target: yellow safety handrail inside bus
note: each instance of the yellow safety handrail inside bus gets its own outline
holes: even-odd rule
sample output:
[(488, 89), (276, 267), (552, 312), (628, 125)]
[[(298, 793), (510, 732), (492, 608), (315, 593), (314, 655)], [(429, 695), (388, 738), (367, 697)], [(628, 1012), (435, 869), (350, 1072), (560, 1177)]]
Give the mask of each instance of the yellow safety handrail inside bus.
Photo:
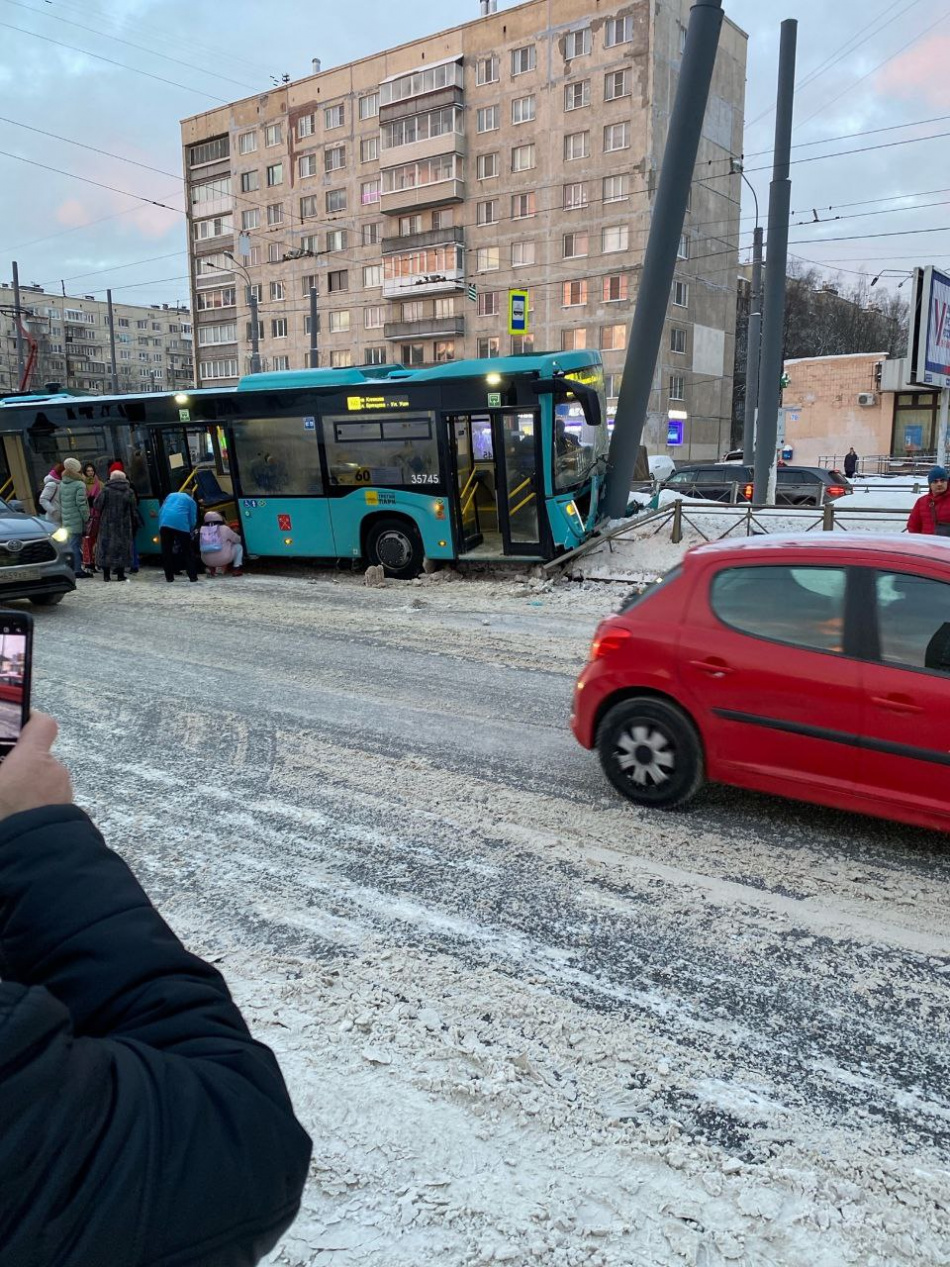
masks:
[(9, 494), (14, 493), (14, 484), (13, 477), (10, 476), (0, 489), (0, 499), (6, 500)]
[(460, 497), (463, 515), (466, 513), (477, 492), (477, 483), (478, 471), (473, 469), (461, 490)]
[(196, 483), (197, 473), (197, 468), (194, 468), (179, 489), (180, 492), (188, 492), (191, 486)]

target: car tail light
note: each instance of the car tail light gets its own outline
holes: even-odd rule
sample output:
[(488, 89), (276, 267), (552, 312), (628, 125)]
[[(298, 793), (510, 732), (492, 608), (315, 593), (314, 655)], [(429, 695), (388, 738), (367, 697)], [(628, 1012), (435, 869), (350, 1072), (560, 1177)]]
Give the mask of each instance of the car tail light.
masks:
[(631, 637), (630, 632), (622, 625), (614, 623), (605, 623), (599, 627), (595, 634), (590, 651), (590, 660), (596, 660), (615, 654), (622, 649)]
[(753, 484), (749, 483), (743, 487), (743, 496), (746, 500), (751, 501), (753, 496)]
[(839, 497), (845, 494), (848, 490), (844, 487), (839, 485), (829, 485), (826, 490), (828, 497), (835, 498)]

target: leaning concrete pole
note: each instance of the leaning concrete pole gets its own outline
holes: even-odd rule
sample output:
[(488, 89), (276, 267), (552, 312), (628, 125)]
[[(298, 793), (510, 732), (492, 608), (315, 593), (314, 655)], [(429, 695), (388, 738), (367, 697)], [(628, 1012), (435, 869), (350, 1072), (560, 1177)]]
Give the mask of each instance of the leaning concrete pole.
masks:
[(747, 337), (745, 399), (743, 434), (743, 462), (751, 466), (754, 461), (754, 446), (758, 393), (761, 330), (762, 318), (762, 256), (763, 232), (760, 226), (756, 225), (754, 235), (750, 315), (748, 320)]
[(612, 518), (623, 517), (628, 503), (633, 472), (639, 449), (663, 333), (685, 215), (717, 51), (722, 20), (722, 0), (695, 0), (691, 10), (685, 45), (669, 127), (622, 378), (608, 460), (605, 496), (606, 514)]
[(777, 437), (780, 382), (782, 376), (788, 240), (791, 183), (789, 177), (797, 35), (797, 20), (787, 19), (781, 24), (781, 34), (772, 181), (770, 185), (767, 246), (759, 375), (759, 390), (754, 475), (754, 504), (767, 504), (774, 495), (774, 481), (771, 491), (769, 486), (777, 459)]

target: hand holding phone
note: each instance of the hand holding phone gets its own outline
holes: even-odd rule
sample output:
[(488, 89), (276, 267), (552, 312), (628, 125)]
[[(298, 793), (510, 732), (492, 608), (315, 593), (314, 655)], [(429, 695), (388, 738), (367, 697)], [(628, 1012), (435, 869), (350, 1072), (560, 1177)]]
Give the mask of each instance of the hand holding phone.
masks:
[(17, 741), (30, 715), (30, 706), (33, 624), (32, 616), (25, 612), (6, 610), (0, 610), (0, 762), (7, 756)]
[(0, 768), (0, 819), (29, 810), (73, 803), (73, 793), (69, 773), (50, 751), (59, 729), (54, 719), (44, 713), (34, 713), (24, 728), (21, 737)]

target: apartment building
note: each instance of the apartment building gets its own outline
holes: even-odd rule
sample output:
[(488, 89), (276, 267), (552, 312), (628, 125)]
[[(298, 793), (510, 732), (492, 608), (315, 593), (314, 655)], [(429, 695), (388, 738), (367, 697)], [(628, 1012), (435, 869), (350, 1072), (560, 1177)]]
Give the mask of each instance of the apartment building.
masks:
[[(533, 0), (406, 45), (313, 75), (182, 121), (199, 383), (232, 383), (249, 370), (251, 333), (247, 289), (253, 285), (258, 300), (260, 353), (266, 369), (301, 368), (311, 363), (310, 289), (318, 290), (317, 355), (321, 367), (400, 363), (413, 367), (467, 357), (596, 346), (604, 356), (610, 408), (615, 404), (686, 31), (690, 0)], [(715, 456), (729, 444), (740, 188), (729, 159), (742, 151), (746, 36), (725, 20), (645, 439), (654, 449), (665, 446), (669, 413), (680, 419), (691, 457)], [(508, 334), (508, 292), (513, 288), (529, 292), (529, 333)]]
[[(76, 393), (109, 394), (113, 389), (108, 304), (91, 296), (71, 297), (45, 292), (40, 285), (20, 285), (20, 302), (24, 361), (29, 355), (31, 339), (36, 343), (36, 358), (30, 384), (35, 387), (54, 382)], [(113, 303), (118, 390), (123, 393), (172, 390), (194, 385), (191, 314), (187, 309), (166, 304), (140, 305)], [(12, 283), (0, 282), (0, 391), (16, 391), (20, 380)]]

